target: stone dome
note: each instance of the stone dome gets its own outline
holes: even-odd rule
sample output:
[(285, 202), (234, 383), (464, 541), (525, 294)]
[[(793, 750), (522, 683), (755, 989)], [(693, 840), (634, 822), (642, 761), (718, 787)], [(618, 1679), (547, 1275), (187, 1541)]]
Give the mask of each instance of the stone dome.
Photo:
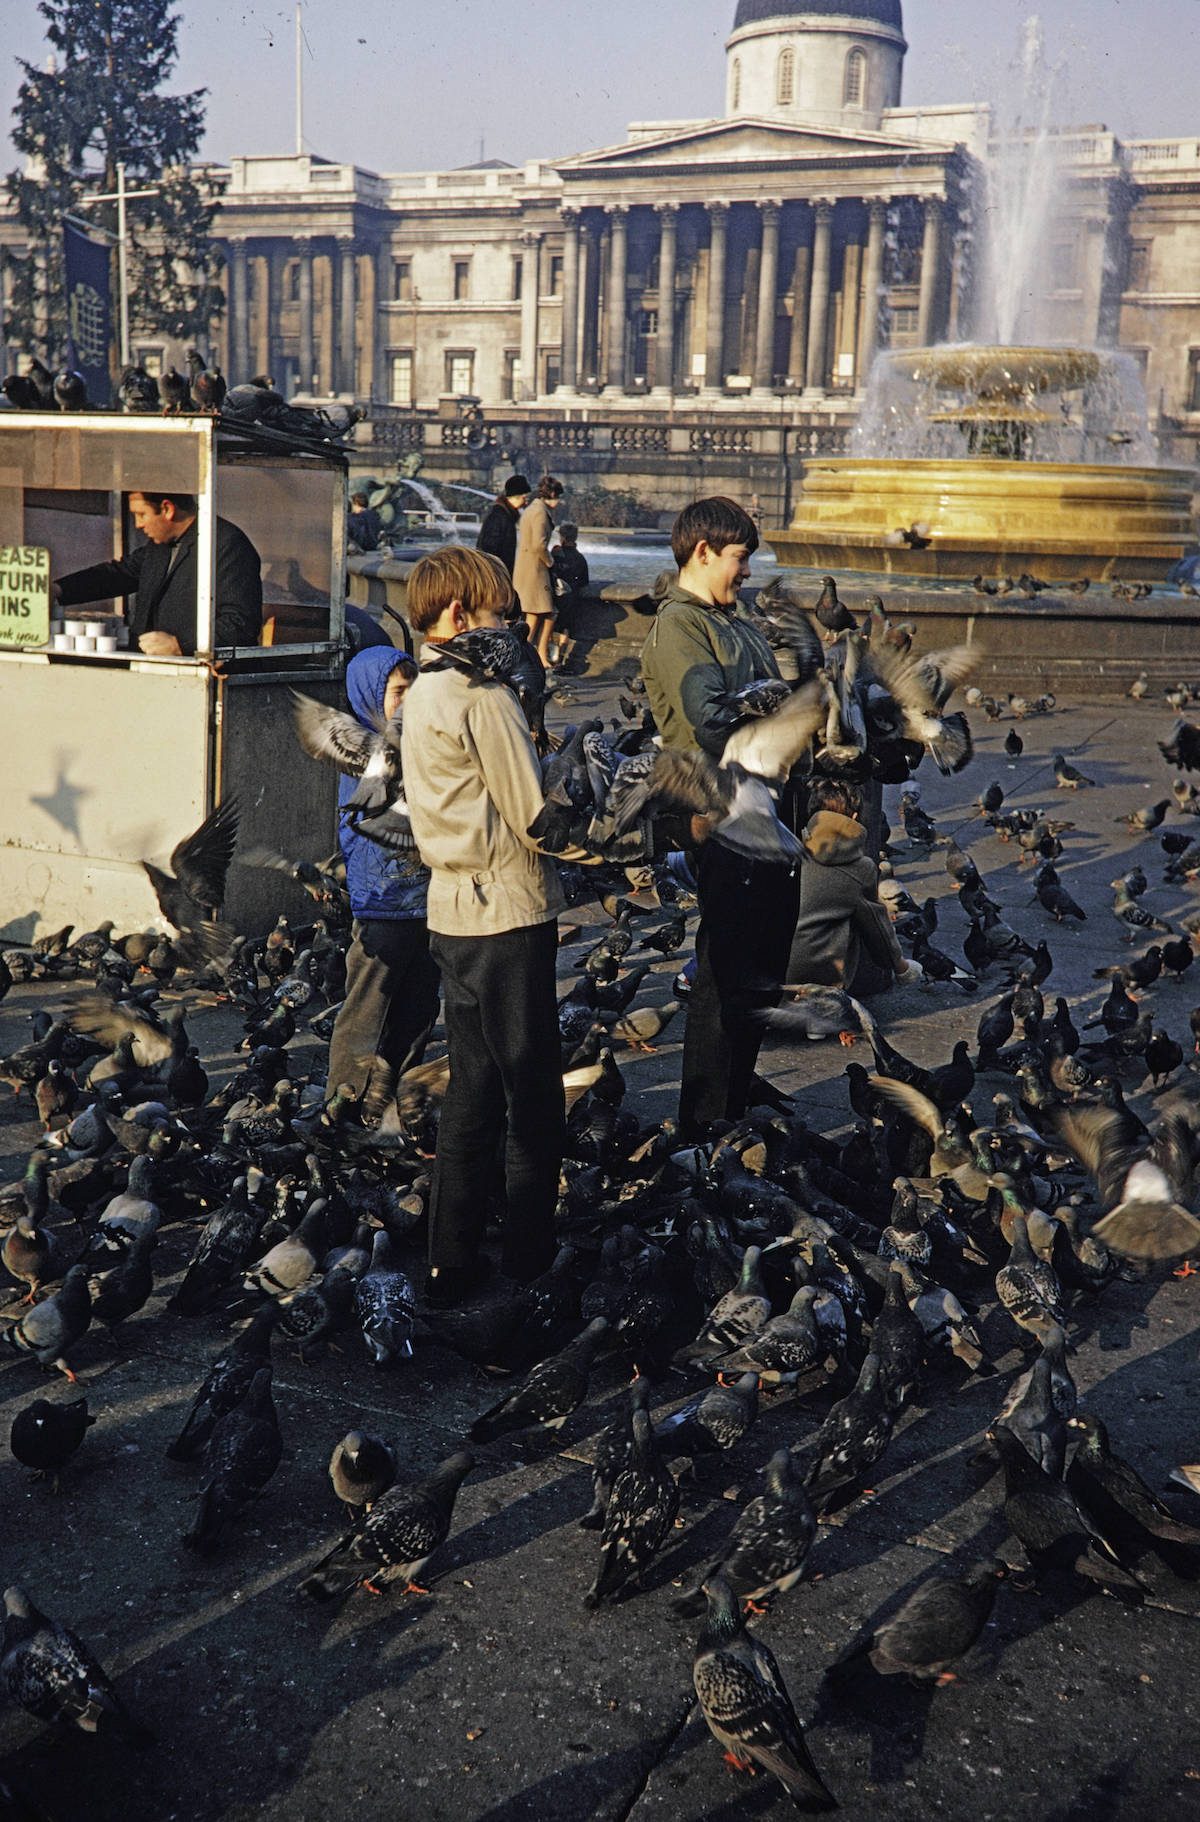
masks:
[(903, 31), (901, 0), (808, 0), (807, 4), (785, 4), (783, 0), (739, 0), (733, 28), (735, 32), (747, 25), (795, 16), (824, 16), (869, 20)]
[(727, 42), (727, 117), (752, 116), (852, 131), (878, 131), (885, 111), (900, 104), (903, 60), (907, 48), (903, 31), (901, 0), (739, 0), (732, 32)]

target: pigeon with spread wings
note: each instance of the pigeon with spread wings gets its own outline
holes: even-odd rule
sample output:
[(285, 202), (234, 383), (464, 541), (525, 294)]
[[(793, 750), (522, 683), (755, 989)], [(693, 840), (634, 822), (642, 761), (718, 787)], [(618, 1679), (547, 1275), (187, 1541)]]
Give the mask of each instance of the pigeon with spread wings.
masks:
[[(354, 829), (396, 854), (416, 852), (404, 795), (401, 768), (399, 715), (377, 725), (374, 733), (363, 726), (354, 714), (320, 703), (305, 694), (293, 691), (296, 732), (301, 745), (311, 758), (335, 765), (340, 772), (359, 779), (358, 787), (342, 808)], [(413, 678), (417, 671), (410, 661), (396, 666)]]
[(182, 940), (176, 944), (187, 965), (216, 958), (224, 947), (217, 933), (204, 925), (205, 913), (218, 910), (223, 903), (228, 869), (237, 843), (239, 808), (235, 797), (225, 799), (190, 836), (178, 843), (170, 855), (170, 873), (143, 859), (142, 867), (150, 881), (164, 917), (180, 934)]

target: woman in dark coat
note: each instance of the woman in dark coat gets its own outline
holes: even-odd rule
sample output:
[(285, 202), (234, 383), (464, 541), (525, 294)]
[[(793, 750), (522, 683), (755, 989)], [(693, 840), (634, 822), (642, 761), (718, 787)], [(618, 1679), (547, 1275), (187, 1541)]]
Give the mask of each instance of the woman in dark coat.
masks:
[(524, 475), (514, 474), (506, 481), (504, 489), (485, 515), (476, 542), (476, 548), (500, 559), (511, 578), (516, 561), (519, 516), (532, 491), (531, 483)]

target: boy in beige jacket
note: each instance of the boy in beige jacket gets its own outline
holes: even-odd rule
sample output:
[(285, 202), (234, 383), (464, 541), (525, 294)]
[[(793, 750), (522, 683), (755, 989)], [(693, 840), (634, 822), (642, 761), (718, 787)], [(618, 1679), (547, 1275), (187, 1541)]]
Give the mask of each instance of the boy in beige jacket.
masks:
[(565, 1128), (556, 999), (557, 916), (563, 901), (555, 867), (527, 832), (544, 805), (532, 738), (513, 690), (474, 661), (490, 630), (501, 628), (514, 593), (502, 564), (484, 553), (448, 545), (418, 562), (408, 582), (408, 609), (413, 628), (424, 636), (420, 673), (407, 694), (401, 759), (407, 800), (417, 846), (430, 874), (428, 902), (429, 947), (441, 970), (451, 1074), (440, 1123), (430, 1210), (428, 1301), (444, 1308), (464, 1300), (479, 1281), (487, 1186), (503, 1132), (506, 1202), (502, 1270), (526, 1283), (552, 1263), (553, 1223)]

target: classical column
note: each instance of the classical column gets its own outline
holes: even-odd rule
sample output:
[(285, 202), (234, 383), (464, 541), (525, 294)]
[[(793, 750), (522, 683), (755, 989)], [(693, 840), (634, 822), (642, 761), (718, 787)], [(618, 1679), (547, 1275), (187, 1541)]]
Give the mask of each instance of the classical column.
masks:
[(827, 347), (833, 205), (830, 201), (818, 201), (814, 208), (814, 235), (806, 365), (806, 390), (823, 391), (826, 385), (826, 353)]
[(357, 323), (356, 272), (356, 249), (352, 239), (344, 238), (338, 241), (338, 260), (340, 311), (337, 372), (337, 386), (340, 391), (354, 394), (357, 388), (356, 333)]
[(811, 243), (806, 238), (796, 246), (792, 278), (792, 311), (788, 374), (793, 386), (802, 388), (805, 381), (808, 318), (812, 255)]
[(656, 385), (659, 390), (673, 391), (674, 387), (676, 273), (678, 206), (672, 202), (655, 205), (660, 221), (660, 242), (658, 296), (658, 327), (656, 343)]
[(538, 388), (537, 362), (538, 354), (538, 305), (540, 282), (540, 254), (542, 237), (533, 231), (522, 234), (520, 392), (521, 401), (527, 401), (536, 397)]
[(848, 241), (844, 249), (840, 333), (838, 345), (837, 377), (839, 385), (856, 375), (855, 365), (857, 348), (859, 316), (859, 292), (862, 264), (862, 246), (856, 241)]
[(299, 391), (308, 394), (313, 388), (314, 354), (313, 321), (313, 271), (311, 243), (307, 237), (300, 237), (295, 242), (298, 264), (298, 306), (299, 328), (298, 341)]
[(264, 290), (260, 348), (265, 370), (276, 386), (282, 385), (284, 377), (281, 370), (279, 312), (284, 249), (279, 242), (272, 240), (267, 243), (263, 262)]
[(886, 199), (873, 198), (868, 201), (868, 232), (863, 287), (863, 304), (859, 327), (856, 369), (856, 380), (859, 390), (864, 386), (878, 345), (887, 205)]
[(779, 231), (782, 204), (775, 200), (760, 205), (762, 235), (753, 383), (756, 390), (770, 388), (774, 378), (778, 272)]
[(710, 252), (708, 278), (706, 355), (704, 393), (721, 394), (724, 388), (724, 362), (727, 236), (729, 205), (723, 201), (708, 204), (710, 227)]
[(372, 348), (372, 395), (378, 402), (387, 402), (390, 393), (388, 366), (388, 319), (385, 308), (391, 297), (393, 261), (391, 246), (384, 241), (376, 249), (373, 263), (374, 273), (374, 332)]
[(578, 346), (580, 226), (579, 210), (564, 208), (562, 212), (564, 241), (561, 345), (560, 392), (576, 392), (578, 383)]
[(937, 319), (937, 307), (941, 286), (941, 250), (943, 207), (941, 200), (935, 197), (926, 197), (924, 205), (924, 229), (921, 260), (918, 311), (918, 342), (920, 346), (928, 346), (938, 337), (940, 325)]
[(599, 378), (599, 327), (600, 281), (603, 251), (602, 230), (596, 222), (590, 220), (581, 230), (581, 292), (583, 305), (580, 350), (580, 360), (582, 375), (589, 381)]
[(230, 292), (229, 307), (229, 372), (228, 379), (230, 384), (245, 383), (251, 376), (249, 298), (247, 246), (245, 240), (234, 240), (229, 247)]
[(610, 236), (610, 260), (608, 292), (606, 302), (606, 384), (609, 389), (622, 393), (626, 390), (627, 333), (628, 207), (619, 203), (609, 208)]

